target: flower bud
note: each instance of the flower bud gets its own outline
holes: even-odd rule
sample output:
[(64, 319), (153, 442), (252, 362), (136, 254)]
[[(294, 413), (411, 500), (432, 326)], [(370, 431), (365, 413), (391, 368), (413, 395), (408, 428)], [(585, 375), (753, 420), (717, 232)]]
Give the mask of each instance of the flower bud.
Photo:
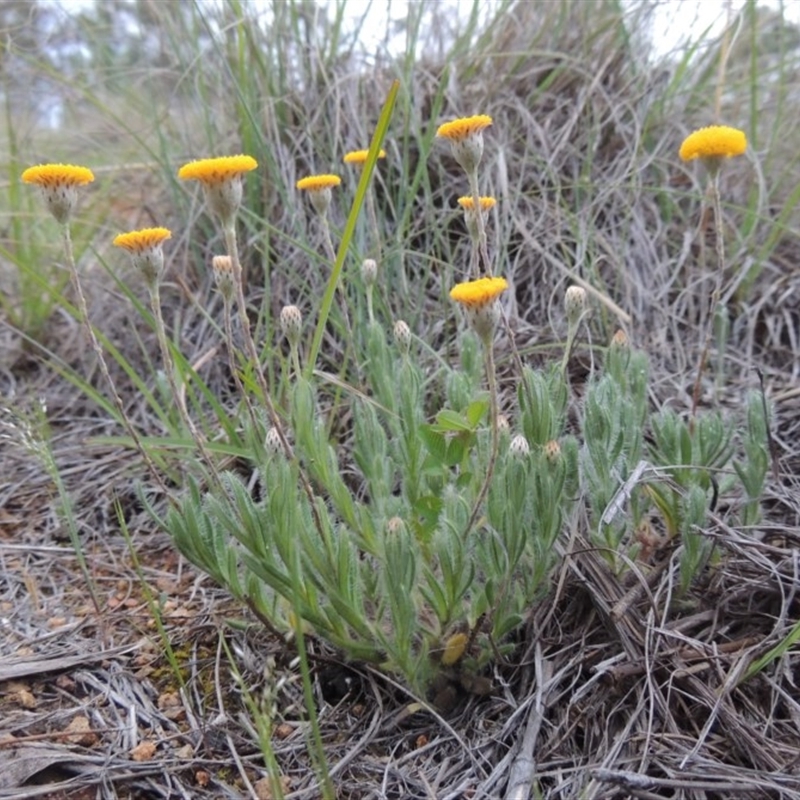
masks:
[(361, 269), (361, 277), (367, 287), (371, 286), (375, 284), (377, 277), (377, 262), (373, 259), (366, 259), (362, 262)]
[(278, 454), (283, 452), (283, 446), (280, 435), (275, 427), (271, 427), (267, 433), (265, 440), (265, 447), (268, 453), (273, 454)]
[(390, 535), (395, 536), (402, 532), (405, 528), (405, 524), (401, 517), (395, 516), (388, 520), (386, 527), (387, 533)]
[(622, 329), (618, 329), (612, 338), (611, 343), (611, 348), (617, 350), (629, 349), (629, 340), (626, 333)]
[(298, 345), (302, 331), (302, 314), (299, 308), (294, 305), (285, 305), (280, 312), (280, 326), (290, 346), (294, 348)]
[(559, 442), (556, 440), (549, 440), (544, 446), (544, 453), (547, 460), (551, 465), (557, 464), (561, 457), (561, 448)]
[(585, 311), (587, 300), (586, 292), (582, 287), (573, 285), (568, 288), (565, 294), (565, 311), (570, 326), (576, 325)]
[(233, 272), (232, 259), (227, 255), (217, 255), (212, 258), (212, 269), (215, 285), (226, 301), (230, 301), (234, 293), (235, 285)]
[(405, 355), (407, 355), (409, 351), (411, 342), (411, 332), (407, 323), (402, 320), (397, 320), (394, 325), (394, 337), (400, 351)]
[(530, 447), (526, 439), (523, 435), (517, 434), (511, 440), (509, 447), (509, 451), (514, 458), (525, 459), (530, 453)]

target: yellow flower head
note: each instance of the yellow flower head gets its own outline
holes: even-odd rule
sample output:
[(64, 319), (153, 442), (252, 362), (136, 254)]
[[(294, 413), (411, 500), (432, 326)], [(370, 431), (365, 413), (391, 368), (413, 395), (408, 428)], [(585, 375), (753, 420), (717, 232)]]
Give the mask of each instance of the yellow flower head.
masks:
[[(482, 211), (487, 211), (494, 207), (497, 201), (494, 197), (484, 196), (479, 198), (480, 207)], [(474, 211), (474, 198), (470, 196), (459, 197), (458, 200), (459, 205), (466, 211)]]
[(237, 155), (197, 160), (188, 163), (181, 167), (178, 173), (178, 177), (183, 180), (199, 180), (205, 185), (215, 185), (241, 177), (244, 173), (256, 169), (258, 165), (255, 159), (246, 155)]
[(67, 224), (78, 199), (78, 187), (94, 181), (94, 176), (91, 170), (85, 167), (61, 164), (47, 164), (31, 167), (25, 170), (21, 177), (23, 182), (39, 186), (49, 210), (56, 220), (62, 224)]
[(450, 297), (470, 310), (478, 310), (495, 301), (500, 294), (508, 288), (508, 283), (506, 279), (501, 277), (485, 277), (480, 279), (459, 283), (450, 290)]
[(483, 130), (492, 124), (492, 118), (487, 115), (478, 115), (469, 117), (460, 118), (441, 125), (437, 130), (436, 136), (450, 140), (453, 156), (469, 176), (475, 177), (484, 150)]
[(698, 158), (707, 159), (718, 159), (740, 155), (745, 152), (747, 144), (745, 132), (732, 127), (715, 125), (702, 128), (690, 134), (682, 143), (679, 153), (681, 159), (686, 161)]
[(465, 308), (467, 319), (486, 347), (490, 347), (493, 331), (500, 318), (500, 308), (496, 301), (500, 294), (508, 288), (508, 283), (506, 279), (501, 277), (485, 277), (479, 279), (460, 283), (451, 289), (450, 297)]
[(35, 184), (44, 188), (51, 189), (66, 186), (80, 186), (94, 181), (94, 176), (91, 170), (85, 167), (61, 164), (45, 164), (31, 167), (25, 170), (21, 176), (24, 183)]
[(130, 255), (135, 268), (141, 272), (149, 289), (153, 289), (163, 273), (164, 257), (162, 248), (163, 242), (172, 237), (170, 230), (162, 227), (157, 227), (138, 230), (120, 234), (114, 238), (113, 244), (127, 251)]
[(445, 138), (452, 141), (461, 141), (475, 134), (480, 133), (487, 127), (492, 124), (492, 118), (487, 115), (477, 115), (469, 117), (461, 118), (440, 125), (436, 134), (439, 137)]
[(133, 254), (138, 254), (154, 247), (160, 246), (163, 242), (171, 237), (171, 230), (161, 227), (155, 227), (133, 231), (126, 233), (119, 234), (113, 239), (113, 244)]
[(303, 191), (316, 192), (325, 190), (341, 184), (341, 179), (339, 176), (330, 174), (322, 174), (309, 176), (297, 181), (296, 188)]
[[(344, 163), (350, 164), (363, 165), (366, 161), (370, 150), (357, 150), (349, 152), (343, 158)], [(379, 159), (386, 158), (386, 152), (381, 148), (378, 154)]]
[(255, 159), (246, 155), (237, 155), (197, 160), (186, 164), (179, 169), (178, 177), (183, 180), (197, 180), (202, 183), (207, 202), (226, 228), (233, 224), (233, 220), (241, 202), (243, 191), (242, 184), (243, 176), (246, 172), (256, 169), (258, 165)]
[(297, 181), (296, 188), (299, 190), (308, 192), (310, 201), (319, 215), (324, 217), (332, 200), (332, 187), (341, 185), (341, 177), (331, 174), (320, 174), (306, 177)]

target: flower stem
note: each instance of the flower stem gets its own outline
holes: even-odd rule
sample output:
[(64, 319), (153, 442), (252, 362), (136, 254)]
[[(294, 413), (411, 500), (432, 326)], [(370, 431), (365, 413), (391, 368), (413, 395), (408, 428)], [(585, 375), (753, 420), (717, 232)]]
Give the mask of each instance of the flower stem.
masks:
[(203, 459), (203, 460), (219, 486), (219, 476), (212, 458), (205, 444), (204, 438), (197, 428), (188, 411), (183, 397), (179, 391), (175, 377), (175, 363), (170, 354), (160, 306), (160, 295), (159, 284), (157, 280), (148, 286), (158, 342), (173, 401), (177, 406), (179, 413)]
[(292, 458), (292, 450), (286, 437), (279, 417), (273, 405), (265, 375), (260, 362), (257, 349), (250, 329), (250, 325), (247, 313), (242, 281), (242, 268), (238, 253), (238, 246), (235, 226), (231, 224), (224, 227), (224, 236), (227, 253), (230, 258), (233, 271), (239, 320), (247, 355), (252, 364), (270, 422), (277, 432), (282, 447), (287, 458)]
[[(227, 252), (231, 260), (234, 275), (240, 324), (248, 358), (251, 360), (256, 376), (270, 423), (277, 433), (282, 449), (287, 460), (295, 460), (294, 454), (271, 398), (265, 376), (260, 363), (247, 316), (245, 301), (241, 280), (241, 266), (238, 254), (238, 247), (235, 226), (231, 224), (224, 227), (224, 235)], [(321, 532), (323, 528), (311, 485), (301, 468), (300, 477), (303, 489), (307, 497), (316, 528)]]
[(725, 267), (722, 211), (719, 184), (719, 168), (711, 170), (710, 182), (715, 222), (715, 248), (717, 260), (717, 268), (715, 284), (711, 297), (707, 316), (704, 322), (705, 331), (703, 348), (698, 363), (697, 372), (692, 394), (691, 419), (695, 419), (699, 402), (702, 378), (708, 359), (714, 328), (714, 321), (720, 299)]
[(490, 399), (490, 430), (491, 434), (490, 455), (484, 480), (477, 497), (471, 514), (462, 536), (464, 541), (478, 518), (484, 500), (492, 480), (499, 449), (499, 407), (496, 376), (491, 335), (483, 338), (485, 353), (485, 366)]
[(69, 223), (62, 224), (62, 234), (71, 281), (78, 300), (80, 314), (90, 339), (92, 347), (97, 358), (104, 379), (108, 386), (122, 422), (128, 433), (135, 447), (141, 455), (151, 475), (165, 496), (169, 496), (169, 492), (136, 430), (125, 411), (124, 405), (109, 371), (102, 348), (93, 328), (89, 317), (88, 308), (75, 262), (69, 225)]
[(488, 253), (487, 238), (482, 208), (480, 203), (480, 199), (478, 183), (477, 168), (468, 174), (470, 189), (472, 196), (478, 232), (478, 247), (484, 263), (485, 271), (487, 277), (492, 277), (493, 273), (492, 266), (489, 259)]

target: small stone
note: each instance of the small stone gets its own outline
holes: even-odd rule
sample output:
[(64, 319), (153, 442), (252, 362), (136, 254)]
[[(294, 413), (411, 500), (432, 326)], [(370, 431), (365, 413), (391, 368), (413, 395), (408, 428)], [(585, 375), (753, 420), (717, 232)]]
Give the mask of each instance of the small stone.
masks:
[(150, 741), (143, 741), (132, 749), (130, 752), (131, 760), (138, 762), (150, 761), (156, 753), (156, 744)]

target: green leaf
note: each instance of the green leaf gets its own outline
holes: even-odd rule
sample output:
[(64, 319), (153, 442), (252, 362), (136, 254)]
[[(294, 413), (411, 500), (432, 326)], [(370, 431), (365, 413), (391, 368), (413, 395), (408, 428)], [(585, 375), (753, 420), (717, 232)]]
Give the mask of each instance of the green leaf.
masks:
[(443, 432), (471, 432), (474, 428), (466, 417), (450, 409), (444, 409), (437, 414), (436, 419), (436, 424), (432, 426), (432, 429)]
[(450, 440), (447, 449), (445, 460), (445, 465), (449, 467), (453, 467), (461, 463), (465, 452), (474, 440), (474, 436), (456, 436)]
[(438, 497), (434, 495), (427, 495), (420, 498), (415, 504), (413, 508), (414, 514), (418, 517), (422, 519), (423, 523), (421, 529), (427, 533), (436, 525), (443, 506), (443, 501)]
[(447, 442), (445, 436), (431, 425), (425, 424), (419, 427), (419, 435), (434, 461), (436, 466), (440, 466), (444, 464), (447, 452)]
[(476, 400), (471, 403), (466, 410), (464, 415), (472, 428), (474, 430), (485, 416), (488, 410), (490, 405), (488, 400)]

